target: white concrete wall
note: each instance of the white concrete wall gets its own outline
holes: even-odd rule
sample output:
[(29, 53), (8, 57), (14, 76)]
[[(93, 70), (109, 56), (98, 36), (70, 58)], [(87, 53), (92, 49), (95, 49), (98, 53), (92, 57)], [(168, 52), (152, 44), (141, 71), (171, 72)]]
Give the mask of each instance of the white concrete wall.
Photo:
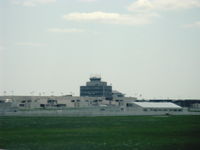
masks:
[[(132, 111), (121, 111), (120, 109), (116, 108), (107, 108), (107, 110), (102, 111), (101, 109), (97, 108), (87, 108), (77, 109), (73, 108), (75, 109), (54, 110), (45, 110), (27, 111), (8, 112), (0, 112), (0, 116), (125, 116), (144, 115), (166, 115), (166, 112), (146, 112), (138, 110)], [(168, 115), (200, 115), (200, 112), (189, 112), (184, 110), (183, 112), (172, 112)]]

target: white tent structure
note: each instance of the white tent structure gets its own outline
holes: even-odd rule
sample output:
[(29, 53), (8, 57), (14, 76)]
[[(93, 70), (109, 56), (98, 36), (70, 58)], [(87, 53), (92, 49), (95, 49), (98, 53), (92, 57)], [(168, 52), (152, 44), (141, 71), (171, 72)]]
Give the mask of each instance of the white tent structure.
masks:
[(182, 107), (179, 106), (173, 103), (167, 102), (129, 102), (131, 103), (127, 103), (127, 108), (139, 110), (151, 112), (178, 112), (182, 111)]

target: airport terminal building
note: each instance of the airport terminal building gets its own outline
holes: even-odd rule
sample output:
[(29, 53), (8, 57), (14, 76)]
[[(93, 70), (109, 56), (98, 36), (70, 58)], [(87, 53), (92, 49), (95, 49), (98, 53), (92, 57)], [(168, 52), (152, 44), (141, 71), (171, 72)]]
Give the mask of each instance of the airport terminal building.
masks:
[(112, 86), (107, 85), (107, 82), (101, 81), (101, 77), (91, 77), (90, 81), (86, 82), (86, 86), (80, 86), (80, 96), (65, 95), (59, 96), (14, 96), (10, 95), (0, 96), (0, 116), (11, 115), (22, 115), (26, 116), (28, 115), (32, 116), (39, 115), (50, 115), (73, 116), (96, 116), (135, 115), (157, 115), (174, 114), (178, 115), (189, 114), (195, 115), (196, 114), (200, 114), (200, 100), (146, 100), (142, 99), (140, 100), (135, 97), (126, 97), (125, 94), (115, 90), (112, 90)]

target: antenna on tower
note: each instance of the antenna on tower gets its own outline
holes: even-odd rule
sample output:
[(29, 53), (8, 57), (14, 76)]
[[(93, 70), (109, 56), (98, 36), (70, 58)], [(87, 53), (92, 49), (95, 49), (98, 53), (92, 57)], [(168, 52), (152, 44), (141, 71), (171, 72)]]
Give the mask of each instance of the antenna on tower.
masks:
[(90, 78), (101, 78), (101, 74), (90, 74)]

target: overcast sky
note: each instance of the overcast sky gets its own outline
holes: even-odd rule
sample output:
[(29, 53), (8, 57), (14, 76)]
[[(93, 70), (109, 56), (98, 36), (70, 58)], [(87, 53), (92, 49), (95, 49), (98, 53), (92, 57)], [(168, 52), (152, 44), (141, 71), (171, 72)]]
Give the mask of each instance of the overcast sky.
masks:
[(137, 96), (141, 94), (143, 98), (200, 98), (200, 0), (0, 0), (0, 96), (7, 90), (7, 95), (13, 94), (20, 95), (30, 95), (31, 91), (34, 96), (40, 92), (48, 96), (53, 91), (54, 95), (67, 94), (71, 92), (75, 95), (79, 95), (79, 86), (84, 84), (89, 78), (91, 74), (100, 74), (103, 80), (113, 85), (113, 89), (123, 92), (128, 96)]

